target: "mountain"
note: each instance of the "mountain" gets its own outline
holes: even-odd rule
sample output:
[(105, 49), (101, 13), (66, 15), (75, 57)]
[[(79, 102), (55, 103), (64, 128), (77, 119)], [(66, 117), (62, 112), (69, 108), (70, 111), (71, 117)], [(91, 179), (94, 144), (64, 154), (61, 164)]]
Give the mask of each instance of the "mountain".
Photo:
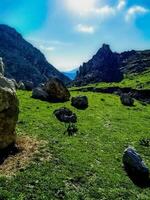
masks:
[(56, 77), (63, 81), (63, 82), (67, 83), (71, 80), (63, 74), (61, 73), (49, 63), (48, 62), (45, 57), (38, 49), (33, 46), (22, 37), (15, 29), (5, 25), (0, 24), (0, 57), (2, 57), (5, 65), (5, 75), (6, 77), (15, 79), (17, 81), (21, 81), (19, 80), (26, 81), (32, 81), (36, 87), (39, 83), (45, 82), (49, 77)]
[(119, 62), (117, 53), (113, 53), (110, 48), (109, 45), (105, 44), (103, 44), (102, 48), (100, 48), (98, 52), (93, 57), (93, 58), (86, 63), (83, 63), (82, 67), (81, 65), (80, 67), (75, 80), (76, 85), (85, 85), (89, 83), (102, 82), (118, 82), (122, 80), (123, 78), (123, 73), (120, 71), (119, 66)]
[(108, 44), (103, 44), (103, 45), (92, 59), (80, 66), (79, 70), (75, 79), (75, 85), (85, 85), (90, 83), (103, 82), (119, 82), (123, 79), (124, 75), (138, 74), (150, 69), (150, 50), (141, 51), (137, 51), (133, 50), (120, 53), (112, 52)]
[(72, 80), (74, 80), (76, 76), (76, 74), (78, 70), (79, 69), (75, 69), (70, 71), (64, 72), (62, 72), (63, 74)]

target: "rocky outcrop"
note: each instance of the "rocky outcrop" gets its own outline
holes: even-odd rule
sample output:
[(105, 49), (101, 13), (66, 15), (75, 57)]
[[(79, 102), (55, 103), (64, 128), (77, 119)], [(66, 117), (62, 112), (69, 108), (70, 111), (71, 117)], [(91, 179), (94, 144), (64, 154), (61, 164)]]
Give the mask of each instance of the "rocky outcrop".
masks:
[(33, 82), (35, 86), (46, 81), (51, 77), (56, 77), (63, 81), (63, 82), (67, 83), (71, 80), (61, 73), (55, 68), (50, 64), (48, 62), (42, 53), (28, 42), (24, 40), (22, 36), (14, 29), (8, 26), (4, 25), (0, 25), (0, 57), (2, 57), (5, 65), (5, 76), (8, 78), (15, 79), (17, 82), (22, 81), (29, 81)]
[(0, 72), (3, 76), (4, 74), (4, 64), (2, 58), (0, 56)]
[(120, 70), (119, 67), (119, 61), (118, 56), (117, 54), (112, 52), (109, 46), (109, 45), (104, 44), (100, 50), (93, 56), (93, 58), (86, 63), (85, 63), (81, 66), (80, 67), (75, 80), (75, 85), (81, 86), (79, 85), (85, 85), (89, 83), (102, 82), (118, 82), (122, 80), (123, 79), (123, 75)]
[(16, 141), (16, 134), (15, 129), (18, 118), (19, 109), (18, 100), (16, 96), (15, 88), (14, 83), (10, 80), (7, 79), (1, 75), (0, 76), (0, 149), (6, 148), (7, 147)]
[(88, 100), (87, 96), (79, 96), (77, 97), (72, 97), (71, 101), (71, 105), (78, 109), (82, 110), (86, 110), (84, 109), (88, 108)]
[(136, 51), (134, 50), (121, 53), (112, 52), (109, 46), (109, 45), (104, 44), (92, 59), (85, 63), (81, 66), (80, 67), (73, 85), (80, 86), (85, 85), (90, 83), (103, 82), (118, 82), (122, 80), (123, 79), (123, 75), (133, 74), (137, 74), (143, 72), (147, 70), (150, 70), (150, 50), (140, 51)]
[(46, 82), (43, 86), (35, 88), (32, 93), (32, 97), (38, 99), (47, 101), (52, 102), (64, 102), (69, 101), (70, 97), (70, 93), (66, 86), (63, 83), (63, 82), (56, 78), (51, 78), (50, 80)]

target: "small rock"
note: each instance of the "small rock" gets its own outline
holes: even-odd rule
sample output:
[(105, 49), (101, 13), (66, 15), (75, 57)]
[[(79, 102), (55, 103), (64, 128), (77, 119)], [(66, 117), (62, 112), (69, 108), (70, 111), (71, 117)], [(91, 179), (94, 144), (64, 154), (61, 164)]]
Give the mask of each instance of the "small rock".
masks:
[(122, 94), (120, 97), (121, 103), (126, 106), (133, 106), (134, 104), (134, 99), (129, 96), (129, 94)]
[(84, 110), (84, 109), (88, 108), (88, 98), (85, 96), (80, 96), (76, 97), (72, 97), (71, 101), (71, 105), (78, 109)]

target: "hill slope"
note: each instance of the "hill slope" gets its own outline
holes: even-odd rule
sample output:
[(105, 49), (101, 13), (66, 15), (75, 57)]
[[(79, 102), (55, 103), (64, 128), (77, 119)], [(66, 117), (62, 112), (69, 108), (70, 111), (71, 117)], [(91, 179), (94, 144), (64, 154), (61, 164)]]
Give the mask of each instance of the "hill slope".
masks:
[(76, 85), (85, 85), (90, 83), (103, 82), (118, 82), (122, 80), (123, 79), (123, 75), (126, 76), (136, 75), (144, 72), (148, 70), (150, 70), (150, 50), (140, 51), (135, 51), (135, 50), (123, 52), (119, 54), (120, 53), (112, 52), (110, 49), (109, 45), (104, 44), (92, 59), (82, 65), (79, 69), (75, 82)]
[(38, 85), (39, 83), (43, 82), (49, 78), (51, 76), (55, 76), (65, 82), (69, 82), (70, 81), (68, 77), (67, 77), (61, 73), (50, 64), (47, 61), (43, 54), (36, 48), (32, 46), (29, 42), (25, 41), (21, 35), (14, 29), (8, 26), (4, 25), (0, 25), (0, 57), (2, 57), (4, 61), (5, 65), (5, 73), (6, 77), (15, 79), (18, 81), (23, 80), (27, 81), (25, 80), (33, 81), (34, 85)]

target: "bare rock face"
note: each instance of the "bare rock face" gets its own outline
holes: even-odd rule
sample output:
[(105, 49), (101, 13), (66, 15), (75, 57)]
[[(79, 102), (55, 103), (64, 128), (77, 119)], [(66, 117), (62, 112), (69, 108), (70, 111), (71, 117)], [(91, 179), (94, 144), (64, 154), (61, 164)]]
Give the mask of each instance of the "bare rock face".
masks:
[(64, 102), (69, 101), (70, 97), (70, 93), (69, 91), (63, 83), (63, 82), (56, 78), (52, 78), (43, 86), (43, 90), (48, 94), (48, 100), (52, 102)]
[(4, 64), (2, 58), (0, 56), (0, 72), (3, 76), (4, 74)]
[(0, 149), (6, 148), (7, 147), (16, 141), (16, 134), (15, 129), (18, 118), (19, 108), (19, 103), (16, 94), (14, 84), (11, 80), (4, 78), (6, 77), (0, 76)]
[(71, 101), (71, 105), (78, 109), (82, 110), (86, 110), (84, 109), (88, 108), (88, 98), (85, 96), (79, 96), (77, 97), (72, 97)]

